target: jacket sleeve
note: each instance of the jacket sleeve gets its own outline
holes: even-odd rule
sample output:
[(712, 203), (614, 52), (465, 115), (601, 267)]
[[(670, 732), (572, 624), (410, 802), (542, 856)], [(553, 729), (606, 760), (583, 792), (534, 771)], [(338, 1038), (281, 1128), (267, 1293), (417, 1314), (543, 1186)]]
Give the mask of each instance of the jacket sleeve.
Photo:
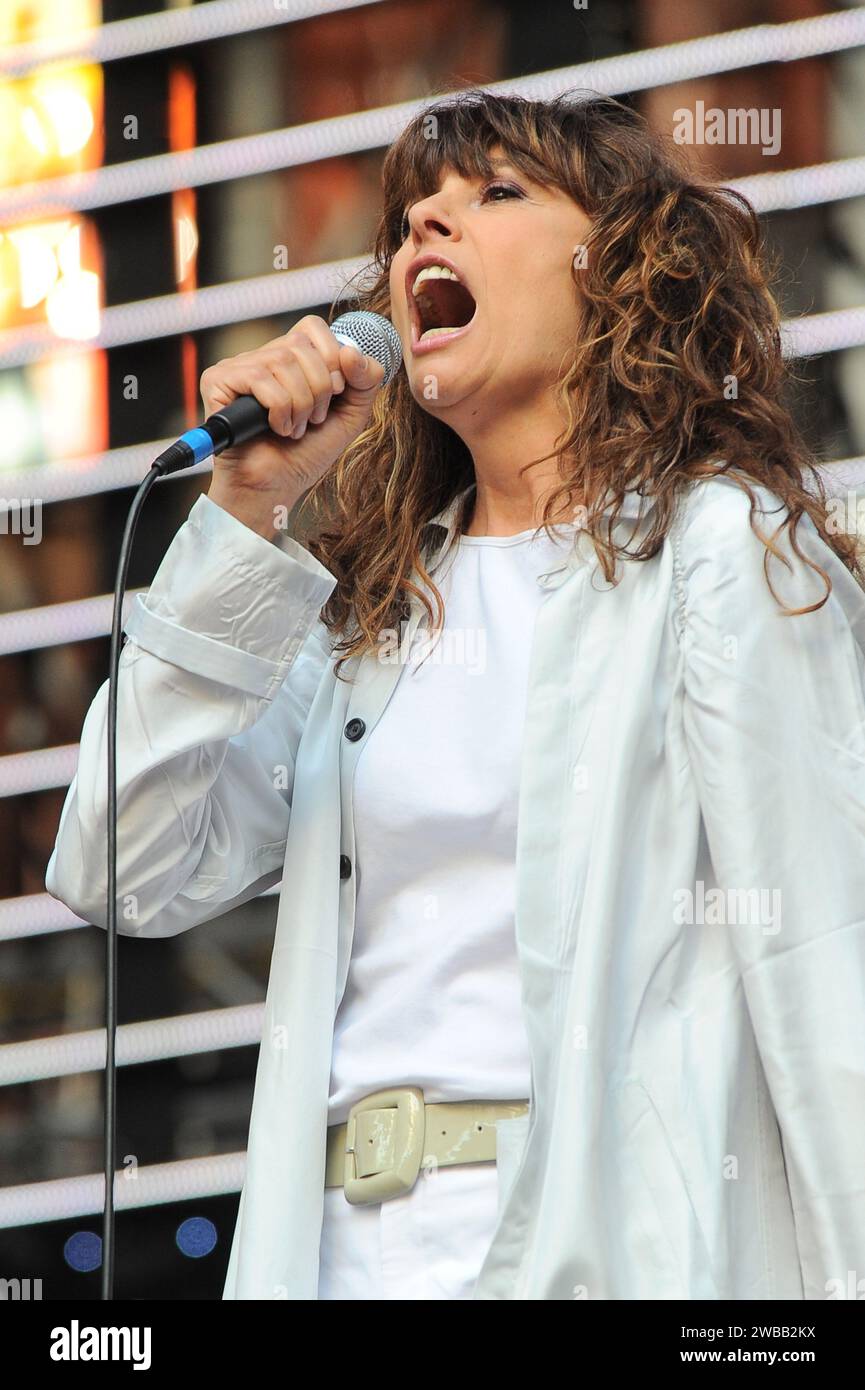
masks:
[[(120, 659), (117, 747), (118, 825), (117, 846), (118, 931), (125, 935), (173, 936), (258, 894), (281, 878), (297, 751), (309, 708), (329, 662), (330, 642), (319, 614), (337, 580), (292, 537), (271, 544), (202, 494), (172, 542), (147, 594), (136, 598)], [(96, 694), (83, 726), (77, 773), (68, 791), (46, 876), (46, 889), (80, 916), (105, 928), (107, 876), (107, 680)]]
[[(851, 1269), (865, 1274), (865, 594), (805, 514), (796, 533), (799, 547), (828, 573), (834, 587), (824, 606), (809, 614), (785, 616), (770, 592), (763, 570), (765, 547), (749, 526), (749, 498), (732, 481), (716, 481), (697, 489), (675, 547), (683, 676), (684, 728), (717, 885), (731, 895), (748, 893), (755, 911), (725, 917), (781, 1134), (806, 1299), (825, 1299), (846, 1283)], [(787, 530), (773, 540), (792, 568), (769, 555), (769, 577), (786, 606), (798, 607), (818, 601), (827, 585), (793, 550)], [(755, 524), (770, 539), (786, 514), (774, 494), (759, 488)]]

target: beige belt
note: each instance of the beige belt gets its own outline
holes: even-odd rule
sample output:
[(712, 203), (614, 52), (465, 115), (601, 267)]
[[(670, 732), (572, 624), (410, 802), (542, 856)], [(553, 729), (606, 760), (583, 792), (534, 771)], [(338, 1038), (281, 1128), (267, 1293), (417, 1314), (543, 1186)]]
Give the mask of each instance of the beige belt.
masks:
[(399, 1087), (375, 1091), (352, 1105), (346, 1122), (328, 1127), (325, 1180), (325, 1187), (344, 1186), (346, 1200), (354, 1205), (380, 1202), (409, 1191), (416, 1182), (421, 1166), (434, 1167), (496, 1160), (496, 1124), (499, 1119), (515, 1117), (528, 1111), (528, 1101), (470, 1101), (425, 1103), (420, 1087)]

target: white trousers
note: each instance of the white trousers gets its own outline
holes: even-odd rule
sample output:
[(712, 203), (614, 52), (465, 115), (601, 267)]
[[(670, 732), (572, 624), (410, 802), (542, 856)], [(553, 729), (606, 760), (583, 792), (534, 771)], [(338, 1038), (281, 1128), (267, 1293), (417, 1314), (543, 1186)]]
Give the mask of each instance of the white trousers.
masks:
[(402, 1196), (366, 1206), (350, 1205), (339, 1187), (325, 1189), (321, 1241), (318, 1298), (334, 1300), (445, 1300), (470, 1299), (498, 1220), (499, 1187), (496, 1163), (490, 1161), (421, 1171), (413, 1188)]

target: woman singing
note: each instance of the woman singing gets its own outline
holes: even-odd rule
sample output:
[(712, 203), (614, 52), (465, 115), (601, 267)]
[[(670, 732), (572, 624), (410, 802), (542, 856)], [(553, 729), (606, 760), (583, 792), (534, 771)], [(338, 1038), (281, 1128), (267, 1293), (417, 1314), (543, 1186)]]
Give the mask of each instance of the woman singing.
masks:
[[(473, 90), (428, 107), (388, 150), (373, 273), (357, 304), (393, 320), (405, 360), (392, 382), (313, 315), (263, 347), (207, 368), (200, 384), (207, 414), (246, 393), (268, 407), (271, 433), (222, 456), (128, 624), (119, 685), (119, 919), (126, 935), (170, 937), (282, 883), (243, 1186), (223, 1297), (233, 1299), (821, 1299), (845, 1296), (850, 1272), (865, 1268), (865, 573), (784, 404), (778, 308), (768, 287), (757, 218), (745, 198), (695, 177), (679, 150), (618, 101), (582, 94), (543, 103)], [(89, 710), (46, 886), (80, 915), (105, 926), (106, 685)], [(300, 501), (297, 534), (286, 535), (286, 517)]]

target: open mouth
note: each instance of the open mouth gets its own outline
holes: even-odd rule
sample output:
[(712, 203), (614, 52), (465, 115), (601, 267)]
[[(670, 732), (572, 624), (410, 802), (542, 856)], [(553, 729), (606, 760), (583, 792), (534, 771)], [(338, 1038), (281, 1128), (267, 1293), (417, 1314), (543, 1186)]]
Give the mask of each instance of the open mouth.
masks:
[(476, 309), (476, 302), (467, 288), (448, 268), (441, 265), (430, 265), (422, 268), (416, 276), (410, 291), (410, 299), (413, 306), (412, 315), (417, 331), (417, 342), (422, 342), (452, 333), (456, 333), (467, 326), (473, 317)]

